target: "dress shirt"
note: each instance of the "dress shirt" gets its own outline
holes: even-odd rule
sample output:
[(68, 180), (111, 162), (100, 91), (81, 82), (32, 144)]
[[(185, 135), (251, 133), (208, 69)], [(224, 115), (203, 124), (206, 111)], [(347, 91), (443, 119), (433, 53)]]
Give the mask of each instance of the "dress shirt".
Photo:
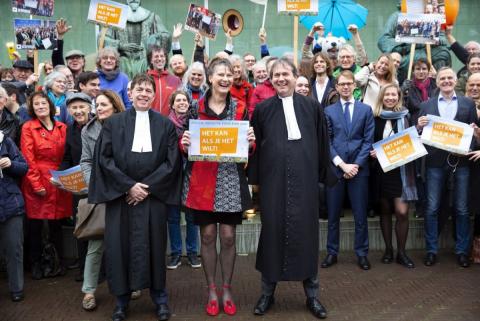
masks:
[(441, 91), (438, 97), (438, 107), (439, 113), (442, 118), (444, 118), (452, 120), (455, 118), (458, 108), (458, 102), (457, 97), (455, 92), (449, 102), (441, 93)]
[(286, 124), (288, 135), (288, 140), (297, 140), (301, 139), (301, 134), (296, 118), (293, 102), (293, 96), (289, 96), (287, 97), (279, 97), (282, 101), (283, 108)]
[(136, 117), (135, 124), (134, 137), (131, 151), (140, 153), (145, 152), (152, 152), (152, 146), (150, 128), (149, 116), (148, 111), (136, 111)]

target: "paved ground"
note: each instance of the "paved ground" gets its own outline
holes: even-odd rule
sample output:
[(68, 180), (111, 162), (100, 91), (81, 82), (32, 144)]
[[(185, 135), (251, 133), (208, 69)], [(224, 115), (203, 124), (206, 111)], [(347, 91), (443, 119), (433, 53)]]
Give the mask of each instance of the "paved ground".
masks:
[[(320, 269), (321, 289), (320, 299), (329, 311), (328, 320), (343, 320), (366, 321), (373, 320), (438, 321), (443, 320), (456, 321), (480, 321), (480, 265), (475, 265), (468, 269), (461, 268), (456, 265), (454, 255), (448, 252), (441, 253), (438, 264), (430, 269), (421, 264), (423, 252), (411, 252), (411, 256), (417, 264), (417, 268), (409, 270), (396, 264), (386, 265), (379, 263), (381, 252), (376, 252), (369, 256), (374, 267), (369, 271), (362, 271), (357, 267), (352, 253), (341, 254), (337, 265), (329, 269)], [(235, 317), (229, 317), (221, 313), (218, 317), (212, 318), (205, 315), (203, 308), (206, 297), (203, 269), (193, 270), (184, 264), (175, 271), (168, 271), (168, 287), (170, 295), (170, 304), (173, 314), (171, 320), (259, 320), (316, 320), (305, 310), (303, 291), (300, 283), (285, 282), (279, 285), (276, 295), (276, 303), (268, 315), (261, 317), (254, 317), (251, 312), (259, 294), (259, 273), (254, 270), (255, 255), (238, 257), (234, 278), (234, 292), (239, 311)], [(73, 270), (69, 275), (59, 278), (34, 281), (27, 274), (26, 281), (26, 300), (21, 303), (12, 303), (9, 299), (5, 276), (0, 276), (0, 320), (5, 321), (21, 320), (59, 320), (78, 321), (89, 320), (108, 320), (114, 304), (113, 298), (109, 294), (105, 283), (101, 285), (97, 293), (99, 308), (93, 312), (82, 311), (81, 303), (80, 283), (73, 281)], [(155, 320), (153, 307), (146, 292), (140, 299), (131, 303), (127, 320)]]

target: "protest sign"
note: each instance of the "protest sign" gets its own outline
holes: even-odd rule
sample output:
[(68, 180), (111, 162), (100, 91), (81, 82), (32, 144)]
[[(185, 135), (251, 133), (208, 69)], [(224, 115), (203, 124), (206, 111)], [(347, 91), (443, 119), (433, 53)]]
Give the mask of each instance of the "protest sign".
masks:
[(91, 0), (89, 8), (88, 16), (88, 20), (93, 22), (104, 26), (113, 27), (121, 29), (125, 29), (127, 21), (128, 9), (128, 5), (118, 3), (113, 1), (105, 0)]
[(444, 16), (436, 14), (420, 14), (400, 13), (398, 17), (395, 41), (402, 43), (436, 44), (439, 44), (439, 39), (442, 21)]
[(277, 10), (279, 14), (298, 15), (318, 15), (318, 0), (277, 0)]
[(468, 124), (431, 115), (427, 115), (429, 122), (423, 129), (421, 139), (423, 143), (434, 147), (454, 153), (465, 155), (469, 152), (470, 147), (473, 135), (473, 129)]
[(17, 13), (26, 13), (31, 15), (46, 16), (51, 17), (54, 13), (54, 8), (55, 0), (25, 0), (21, 1), (17, 0), (12, 0), (12, 12)]
[(419, 138), (416, 130), (413, 126), (405, 130), (373, 144), (373, 147), (376, 152), (378, 160), (384, 172), (387, 172), (413, 161), (427, 154), (426, 150)]
[(14, 19), (14, 28), (16, 41), (15, 46), (17, 50), (26, 49), (46, 50), (55, 48), (58, 36), (56, 25), (56, 21), (52, 20), (28, 19)]
[(50, 170), (52, 177), (57, 183), (61, 184), (61, 188), (73, 193), (78, 193), (87, 192), (88, 188), (83, 175), (80, 165), (76, 166), (63, 171), (56, 171)]
[(202, 120), (190, 120), (189, 125), (189, 130), (191, 134), (191, 144), (189, 148), (188, 155), (188, 160), (204, 160), (220, 162), (247, 162), (248, 158), (248, 154), (249, 144), (247, 140), (247, 133), (249, 126), (249, 121), (224, 121)]
[(187, 14), (185, 25), (185, 29), (191, 31), (195, 33), (198, 32), (202, 35), (213, 40), (215, 39), (218, 32), (221, 21), (221, 15), (214, 12), (204, 7), (193, 4), (190, 4)]

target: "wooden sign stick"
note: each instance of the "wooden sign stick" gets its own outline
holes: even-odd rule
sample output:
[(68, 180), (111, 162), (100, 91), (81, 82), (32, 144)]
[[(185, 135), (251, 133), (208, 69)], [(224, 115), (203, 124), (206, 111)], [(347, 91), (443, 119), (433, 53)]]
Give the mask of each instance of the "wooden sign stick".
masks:
[(407, 79), (411, 79), (412, 70), (413, 66), (415, 53), (416, 45), (417, 44), (413, 43), (412, 42), (410, 52), (409, 63)]
[(37, 49), (33, 49), (34, 67), (34, 73), (38, 75), (39, 75), (38, 57), (38, 51)]
[(101, 27), (101, 31), (99, 41), (99, 50), (103, 49), (104, 47), (104, 45), (106, 33), (108, 31), (108, 27), (102, 25)]
[(298, 65), (298, 61), (297, 63), (298, 57), (298, 29), (299, 19), (298, 15), (295, 15), (294, 18), (294, 24), (293, 43), (293, 51), (294, 63), (297, 68)]

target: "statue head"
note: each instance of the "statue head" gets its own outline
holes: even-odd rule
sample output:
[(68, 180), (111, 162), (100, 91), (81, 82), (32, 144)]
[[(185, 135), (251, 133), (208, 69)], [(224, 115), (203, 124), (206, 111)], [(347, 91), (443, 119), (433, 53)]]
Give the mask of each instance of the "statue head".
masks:
[(139, 8), (141, 4), (141, 0), (128, 0), (126, 1), (129, 6), (133, 12), (136, 12), (138, 8)]

